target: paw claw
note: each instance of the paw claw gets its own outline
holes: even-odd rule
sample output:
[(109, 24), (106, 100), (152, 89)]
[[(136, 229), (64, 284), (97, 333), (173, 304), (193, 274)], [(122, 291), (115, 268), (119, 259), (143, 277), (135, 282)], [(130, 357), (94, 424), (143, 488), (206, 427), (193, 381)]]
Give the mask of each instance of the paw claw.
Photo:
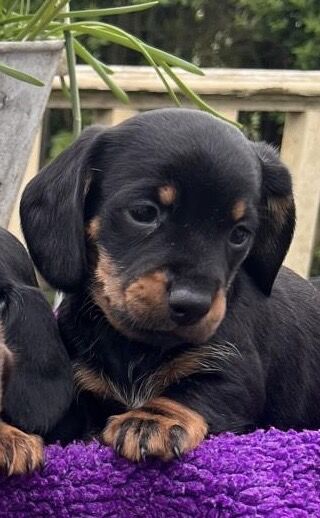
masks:
[(142, 447), (141, 446), (140, 451), (141, 460), (145, 462), (147, 457), (147, 452), (146, 448)]
[(179, 459), (181, 459), (182, 455), (180, 450), (178, 446), (173, 446), (173, 452), (176, 458), (177, 457)]
[(121, 455), (121, 444), (117, 444), (115, 449), (117, 454), (120, 455)]

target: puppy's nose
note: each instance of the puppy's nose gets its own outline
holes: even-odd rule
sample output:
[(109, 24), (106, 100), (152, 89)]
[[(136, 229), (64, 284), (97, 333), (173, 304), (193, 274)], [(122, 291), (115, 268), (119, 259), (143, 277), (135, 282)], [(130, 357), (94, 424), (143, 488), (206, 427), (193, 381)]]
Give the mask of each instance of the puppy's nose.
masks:
[(176, 323), (180, 325), (190, 325), (201, 319), (210, 309), (212, 300), (210, 294), (199, 292), (186, 288), (178, 288), (171, 290), (169, 296), (170, 318)]

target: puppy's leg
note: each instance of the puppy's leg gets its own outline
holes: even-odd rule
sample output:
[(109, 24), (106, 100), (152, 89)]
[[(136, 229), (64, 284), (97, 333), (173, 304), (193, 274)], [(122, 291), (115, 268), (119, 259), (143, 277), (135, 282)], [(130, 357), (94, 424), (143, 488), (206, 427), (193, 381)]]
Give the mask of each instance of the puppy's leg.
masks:
[(132, 461), (138, 461), (148, 456), (156, 456), (168, 460), (174, 456), (179, 457), (183, 453), (194, 449), (206, 436), (208, 427), (204, 419), (200, 414), (184, 405), (166, 397), (160, 397), (152, 400), (142, 407), (117, 416), (111, 417), (102, 435), (103, 442), (114, 447), (121, 454)]
[[(39, 437), (32, 435), (28, 435), (17, 429), (7, 424), (0, 420), (0, 471), (4, 472), (9, 475), (16, 474), (20, 474), (31, 471), (41, 466), (43, 459), (43, 452), (42, 441)], [(0, 326), (0, 412), (1, 410), (2, 392), (6, 381), (10, 373), (11, 356), (8, 350), (3, 343), (3, 334)]]
[(43, 444), (40, 437), (33, 435), (29, 435), (1, 421), (0, 422), (0, 470), (8, 475), (19, 474), (30, 472), (42, 466), (43, 460)]
[(162, 396), (149, 401), (140, 408), (132, 410), (124, 414), (111, 417), (102, 435), (103, 442), (114, 447), (119, 453), (131, 460), (139, 460), (149, 455), (159, 457), (166, 460), (193, 449), (204, 439), (207, 433), (216, 434), (227, 431), (238, 433), (244, 433), (250, 431), (259, 425), (261, 412), (264, 407), (265, 393), (263, 378), (258, 366), (252, 357), (250, 363), (244, 358), (237, 358), (234, 363), (230, 362), (227, 369), (217, 375), (213, 374), (200, 378), (190, 376), (167, 388)]

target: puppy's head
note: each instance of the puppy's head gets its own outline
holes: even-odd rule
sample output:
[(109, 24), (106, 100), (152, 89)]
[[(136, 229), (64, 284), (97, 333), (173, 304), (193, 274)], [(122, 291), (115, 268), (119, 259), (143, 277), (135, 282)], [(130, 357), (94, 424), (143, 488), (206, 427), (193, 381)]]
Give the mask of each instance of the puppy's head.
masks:
[(242, 263), (260, 290), (269, 296), (275, 278), (291, 241), (294, 225), (294, 209), (290, 176), (273, 149), (265, 144), (254, 144), (247, 140), (239, 130), (209, 115), (197, 111), (172, 109), (149, 112), (138, 116), (114, 128), (93, 127), (85, 131), (77, 141), (29, 184), (22, 199), (21, 216), (24, 233), (32, 256), (41, 273), (54, 287), (69, 292), (86, 286), (113, 326), (127, 335), (154, 343), (155, 337), (200, 343), (213, 335), (223, 318), (226, 310), (226, 293)]

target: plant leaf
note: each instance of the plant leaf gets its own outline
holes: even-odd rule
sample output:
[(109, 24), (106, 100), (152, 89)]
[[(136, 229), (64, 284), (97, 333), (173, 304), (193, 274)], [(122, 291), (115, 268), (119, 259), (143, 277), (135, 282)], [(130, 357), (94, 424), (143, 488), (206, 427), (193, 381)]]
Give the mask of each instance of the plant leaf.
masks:
[(114, 34), (122, 36), (130, 41), (134, 46), (133, 48), (141, 53), (145, 58), (148, 63), (154, 68), (160, 79), (163, 83), (168, 92), (169, 95), (173, 101), (177, 106), (180, 106), (180, 102), (175, 93), (169, 84), (159, 68), (156, 62), (155, 62), (142, 41), (123, 30), (117, 27), (111, 26), (107, 24), (103, 24), (107, 30), (110, 29)]
[(7, 13), (6, 11), (6, 15), (9, 15), (15, 8), (18, 2), (18, 0), (11, 0), (7, 2), (5, 8), (6, 6)]
[[(90, 22), (86, 23), (82, 22), (75, 22), (70, 24), (66, 24), (58, 27), (56, 26), (50, 30), (52, 33), (56, 33), (62, 30), (73, 30), (78, 34), (88, 34), (104, 40), (109, 39), (109, 41), (126, 47), (132, 49), (136, 49), (136, 46), (130, 40), (119, 33), (119, 29), (114, 26), (100, 22)], [(204, 75), (203, 71), (193, 64), (180, 58), (178, 58), (169, 53), (160, 50), (145, 43), (141, 42), (156, 62), (164, 61), (171, 65), (185, 70), (191, 73), (203, 76)]]
[(29, 22), (22, 30), (17, 36), (17, 40), (33, 40), (42, 30), (46, 28), (55, 17), (70, 0), (56, 0), (55, 2), (51, 0), (45, 0), (41, 6), (31, 18)]
[(158, 74), (160, 78), (164, 84), (170, 96), (175, 103), (175, 104), (180, 105), (180, 103), (176, 95), (172, 89), (159, 69), (158, 65), (152, 58), (152, 57), (144, 47), (144, 44), (139, 40), (115, 27), (111, 26), (110, 32), (108, 28), (107, 24), (104, 24), (107, 29), (101, 30), (97, 32), (97, 30), (90, 27), (89, 28), (85, 26), (83, 31), (78, 24), (65, 24), (64, 26), (64, 31), (68, 31), (75, 25), (76, 25), (77, 29), (76, 33), (83, 34), (91, 34), (111, 42), (120, 44), (124, 44), (125, 46), (129, 46), (122, 42), (127, 42), (131, 43), (130, 48), (139, 51), (154, 68)]
[(71, 100), (71, 96), (70, 91), (66, 84), (64, 76), (59, 76), (61, 87), (62, 92), (64, 95), (66, 99)]
[(0, 72), (1, 72), (18, 80), (20, 80), (31, 84), (35, 86), (44, 86), (44, 83), (38, 79), (24, 72), (18, 70), (14, 68), (8, 66), (2, 63), (0, 63)]
[[(88, 18), (106, 16), (110, 16), (114, 15), (123, 14), (134, 13), (146, 10), (151, 8), (158, 4), (159, 4), (158, 0), (134, 5), (121, 7), (84, 10), (70, 11), (68, 13), (68, 17), (73, 18), (73, 17), (82, 18)], [(59, 13), (55, 18), (61, 18), (65, 17), (64, 13)]]
[(166, 72), (177, 85), (183, 94), (193, 102), (197, 106), (202, 110), (207, 112), (214, 116), (227, 122), (241, 129), (242, 125), (235, 121), (229, 119), (220, 113), (216, 111), (209, 105), (204, 101), (177, 76), (167, 64), (163, 62), (161, 65)]
[(129, 98), (125, 91), (117, 85), (108, 75), (106, 71), (99, 61), (94, 58), (76, 39), (74, 39), (74, 44), (75, 50), (78, 56), (91, 66), (101, 78), (107, 85), (115, 96), (122, 102), (126, 104), (129, 103)]
[(68, 5), (70, 0), (61, 0), (56, 6), (53, 1), (48, 8), (43, 14), (39, 21), (38, 25), (28, 34), (27, 39), (29, 40), (33, 40), (40, 34), (42, 30), (46, 28), (48, 25), (63, 8), (67, 3)]
[(24, 16), (16, 15), (12, 15), (9, 17), (7, 17), (1, 20), (0, 21), (0, 26), (3, 26), (8, 25), (13, 23), (17, 24), (16, 23), (29, 20), (31, 17), (31, 15), (22, 15)]
[(30, 19), (29, 23), (25, 25), (18, 35), (17, 38), (18, 41), (23, 40), (25, 37), (29, 32), (31, 30), (36, 26), (42, 15), (46, 13), (50, 8), (50, 4), (52, 4), (52, 0), (45, 0), (39, 8), (33, 15)]

